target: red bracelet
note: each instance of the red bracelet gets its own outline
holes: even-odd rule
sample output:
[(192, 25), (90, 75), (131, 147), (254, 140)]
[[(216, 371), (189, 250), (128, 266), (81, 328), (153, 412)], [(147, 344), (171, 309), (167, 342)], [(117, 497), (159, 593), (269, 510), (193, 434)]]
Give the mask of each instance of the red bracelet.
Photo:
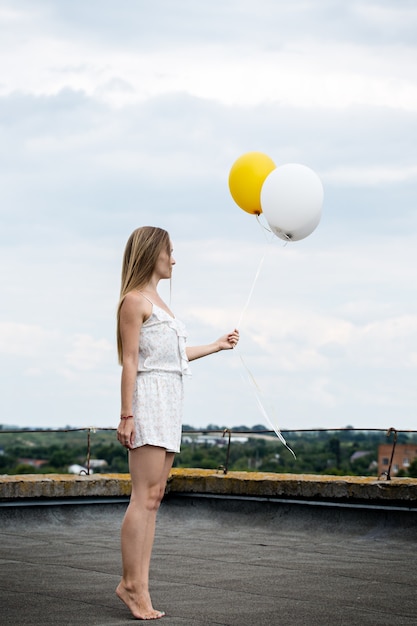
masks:
[(134, 416), (133, 415), (130, 415), (126, 416), (120, 416), (120, 419), (123, 420), (129, 419), (133, 419)]

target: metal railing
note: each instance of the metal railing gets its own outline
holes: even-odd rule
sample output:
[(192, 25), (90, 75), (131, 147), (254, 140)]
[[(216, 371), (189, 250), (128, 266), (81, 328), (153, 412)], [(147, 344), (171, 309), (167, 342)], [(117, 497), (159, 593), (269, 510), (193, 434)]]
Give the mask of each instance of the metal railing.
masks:
[[(391, 480), (392, 465), (399, 434), (417, 434), (417, 430), (389, 428), (390, 429), (344, 427), (346, 428), (282, 429), (283, 434), (287, 435), (303, 433), (327, 433), (350, 432), (376, 432), (385, 433), (388, 440), (393, 433), (393, 438), (391, 454), (387, 470), (378, 475), (380, 479)], [(204, 429), (182, 430), (182, 436), (192, 437), (200, 435), (217, 435), (222, 438), (227, 438), (227, 443), (225, 463), (217, 468), (225, 474), (229, 472), (230, 454), (233, 437), (240, 437), (245, 436), (249, 438), (255, 438), (266, 435), (279, 441), (275, 431), (266, 429), (264, 430), (236, 430), (233, 428), (223, 428), (221, 429)], [(7, 434), (44, 433), (45, 435), (49, 433), (65, 433), (86, 432), (86, 459), (85, 468), (79, 472), (81, 474), (90, 475), (91, 471), (91, 448), (92, 434), (99, 432), (115, 432), (117, 428), (81, 427), (83, 428), (34, 429), (30, 428), (16, 429), (0, 429), (0, 435)]]

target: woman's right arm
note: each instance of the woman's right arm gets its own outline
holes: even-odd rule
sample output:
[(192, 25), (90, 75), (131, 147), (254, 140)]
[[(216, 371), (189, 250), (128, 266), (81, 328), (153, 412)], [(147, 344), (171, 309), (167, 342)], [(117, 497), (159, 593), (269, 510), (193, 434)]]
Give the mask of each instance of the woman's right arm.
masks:
[[(123, 350), (121, 384), (121, 416), (131, 416), (133, 413), (133, 397), (135, 386), (138, 367), (139, 345), (139, 341), (140, 333), (143, 322), (149, 314), (147, 310), (149, 305), (140, 294), (131, 291), (124, 299), (120, 312), (120, 330)], [(118, 440), (128, 448), (133, 443), (134, 429), (133, 419), (121, 419), (118, 429)]]

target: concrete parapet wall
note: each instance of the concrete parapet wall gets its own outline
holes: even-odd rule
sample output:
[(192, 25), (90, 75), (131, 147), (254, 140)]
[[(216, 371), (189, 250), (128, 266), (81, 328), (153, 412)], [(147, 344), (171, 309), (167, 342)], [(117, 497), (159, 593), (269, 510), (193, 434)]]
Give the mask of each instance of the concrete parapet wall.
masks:
[(130, 495), (131, 487), (129, 474), (95, 474), (91, 475), (51, 474), (40, 475), (6, 475), (0, 476), (0, 500), (44, 498), (117, 497)]
[[(370, 502), (388, 504), (392, 502), (400, 502), (406, 505), (417, 505), (417, 479), (407, 478), (394, 478), (389, 481), (381, 481), (373, 477), (333, 476), (242, 472), (232, 471), (225, 475), (221, 472), (214, 470), (188, 469), (173, 469), (168, 480), (167, 493), (174, 494), (204, 494), (325, 501)], [(77, 476), (73, 475), (8, 475), (0, 476), (0, 500), (9, 501), (42, 498), (125, 497), (130, 495), (131, 486), (129, 474), (98, 474)]]
[(230, 472), (226, 475), (210, 470), (180, 469), (173, 471), (170, 477), (167, 491), (177, 493), (198, 493), (249, 496), (256, 497), (323, 500), (388, 501), (417, 502), (417, 479), (405, 478), (396, 478), (389, 481), (381, 481), (373, 477), (339, 476), (299, 474), (286, 474), (247, 472)]

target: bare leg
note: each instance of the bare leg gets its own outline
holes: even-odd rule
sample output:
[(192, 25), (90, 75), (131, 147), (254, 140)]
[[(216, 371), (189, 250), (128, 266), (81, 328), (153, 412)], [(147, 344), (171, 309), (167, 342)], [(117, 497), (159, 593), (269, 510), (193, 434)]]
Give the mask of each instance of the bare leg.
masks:
[(117, 595), (128, 607), (135, 618), (147, 620), (160, 618), (165, 614), (153, 608), (149, 592), (149, 571), (155, 531), (156, 515), (165, 490), (166, 483), (174, 458), (174, 453), (167, 453), (165, 449), (153, 446), (143, 446), (129, 452), (129, 462), (132, 484), (131, 498), (122, 524), (121, 539), (123, 570), (123, 577), (116, 590)]

